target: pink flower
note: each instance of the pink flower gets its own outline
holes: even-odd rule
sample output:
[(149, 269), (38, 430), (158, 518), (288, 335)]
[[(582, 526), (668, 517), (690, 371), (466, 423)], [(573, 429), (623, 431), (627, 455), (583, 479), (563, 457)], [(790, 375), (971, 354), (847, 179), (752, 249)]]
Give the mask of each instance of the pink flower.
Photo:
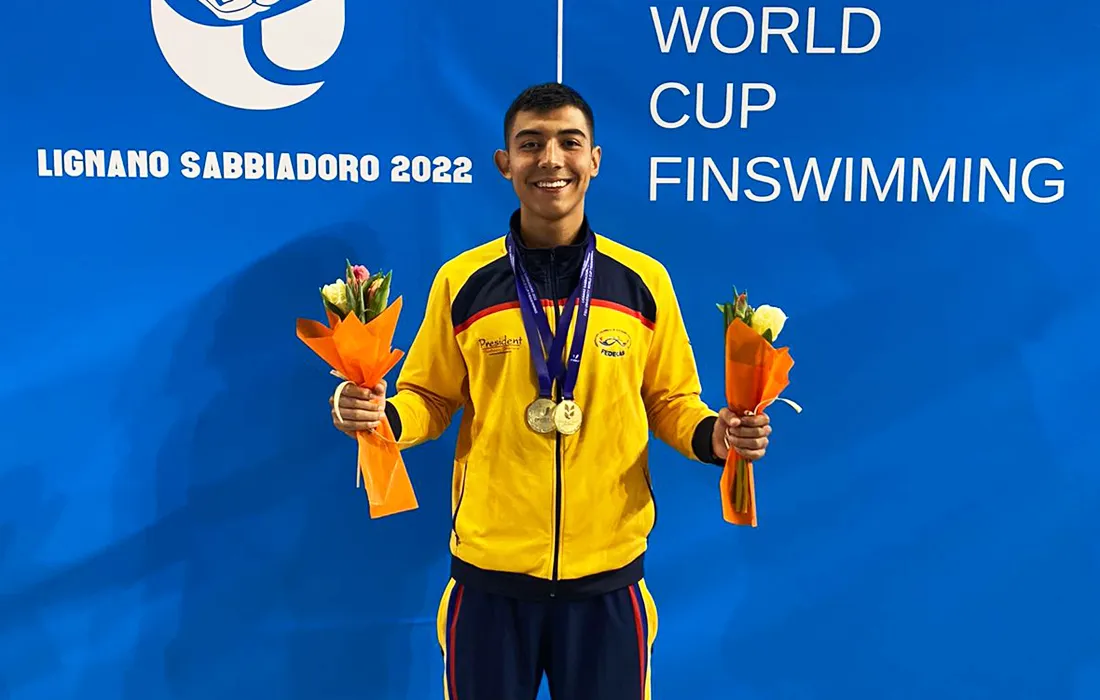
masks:
[(365, 266), (360, 265), (352, 266), (352, 277), (355, 282), (361, 283), (366, 281), (370, 276), (369, 272)]

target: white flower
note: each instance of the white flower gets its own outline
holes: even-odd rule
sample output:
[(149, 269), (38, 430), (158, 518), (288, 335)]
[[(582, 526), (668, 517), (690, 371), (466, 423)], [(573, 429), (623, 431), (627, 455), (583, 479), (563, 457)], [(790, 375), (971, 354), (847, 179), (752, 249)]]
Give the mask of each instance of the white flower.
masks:
[(777, 307), (768, 305), (762, 305), (753, 311), (752, 322), (752, 329), (763, 336), (765, 330), (771, 329), (771, 341), (773, 342), (777, 339), (780, 332), (784, 327), (787, 317), (781, 309)]
[(324, 286), (321, 291), (323, 297), (325, 301), (339, 309), (346, 314), (348, 310), (347, 303), (347, 288), (345, 282), (339, 278), (336, 282)]

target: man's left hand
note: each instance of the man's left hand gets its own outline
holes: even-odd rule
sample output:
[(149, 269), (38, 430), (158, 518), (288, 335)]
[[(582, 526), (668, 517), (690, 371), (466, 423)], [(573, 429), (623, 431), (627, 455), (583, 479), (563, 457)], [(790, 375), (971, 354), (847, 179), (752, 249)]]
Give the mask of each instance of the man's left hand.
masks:
[(719, 413), (718, 419), (715, 423), (712, 438), (712, 447), (716, 456), (720, 459), (726, 459), (731, 449), (747, 461), (756, 462), (764, 457), (768, 443), (768, 436), (772, 433), (769, 417), (765, 414), (738, 416), (726, 408), (722, 408)]

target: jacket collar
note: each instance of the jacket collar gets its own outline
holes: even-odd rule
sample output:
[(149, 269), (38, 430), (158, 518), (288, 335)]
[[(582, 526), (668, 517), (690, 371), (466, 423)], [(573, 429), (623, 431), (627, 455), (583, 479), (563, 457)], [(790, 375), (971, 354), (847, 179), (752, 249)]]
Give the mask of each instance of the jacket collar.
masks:
[[(528, 255), (533, 253), (552, 250), (548, 249), (531, 248), (524, 242), (520, 226), (520, 210), (516, 209), (510, 217), (509, 226), (510, 231), (513, 236), (518, 248)], [(578, 251), (583, 252), (587, 239), (592, 233), (587, 215), (584, 216), (578, 236), (572, 244), (557, 246), (553, 248), (556, 253)]]

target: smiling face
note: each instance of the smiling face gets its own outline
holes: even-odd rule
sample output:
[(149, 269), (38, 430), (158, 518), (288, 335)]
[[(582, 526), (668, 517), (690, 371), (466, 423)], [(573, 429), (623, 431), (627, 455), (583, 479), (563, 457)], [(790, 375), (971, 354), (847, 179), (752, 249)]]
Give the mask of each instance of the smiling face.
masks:
[(592, 143), (591, 128), (583, 112), (575, 106), (565, 106), (546, 111), (521, 111), (516, 114), (510, 130), (507, 149), (496, 152), (495, 162), (503, 176), (510, 180), (519, 199), (524, 216), (534, 224), (552, 224), (556, 222), (578, 226), (583, 218), (584, 200), (590, 180), (598, 174), (601, 150)]

